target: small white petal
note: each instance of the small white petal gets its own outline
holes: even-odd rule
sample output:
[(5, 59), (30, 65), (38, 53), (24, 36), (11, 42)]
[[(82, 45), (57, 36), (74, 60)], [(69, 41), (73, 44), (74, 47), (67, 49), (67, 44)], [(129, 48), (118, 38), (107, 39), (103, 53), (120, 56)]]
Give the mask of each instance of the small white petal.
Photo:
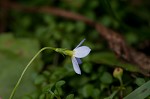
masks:
[(82, 47), (79, 47), (73, 50), (74, 52), (74, 56), (78, 58), (82, 58), (86, 56), (90, 53), (91, 49), (89, 47), (85, 46), (80, 46)]
[(72, 62), (74, 70), (77, 74), (81, 74), (81, 71), (77, 61), (75, 57), (72, 57)]
[(78, 64), (82, 64), (82, 62), (80, 58), (76, 58), (76, 59), (78, 63)]
[(83, 39), (76, 47), (75, 49), (79, 47), (86, 39)]

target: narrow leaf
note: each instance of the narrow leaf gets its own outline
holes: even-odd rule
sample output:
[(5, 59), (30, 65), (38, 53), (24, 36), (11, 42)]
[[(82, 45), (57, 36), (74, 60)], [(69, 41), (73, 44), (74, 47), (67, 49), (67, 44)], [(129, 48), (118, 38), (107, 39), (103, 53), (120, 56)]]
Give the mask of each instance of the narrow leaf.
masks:
[(132, 92), (127, 96), (122, 99), (144, 99), (150, 95), (150, 80), (144, 84)]

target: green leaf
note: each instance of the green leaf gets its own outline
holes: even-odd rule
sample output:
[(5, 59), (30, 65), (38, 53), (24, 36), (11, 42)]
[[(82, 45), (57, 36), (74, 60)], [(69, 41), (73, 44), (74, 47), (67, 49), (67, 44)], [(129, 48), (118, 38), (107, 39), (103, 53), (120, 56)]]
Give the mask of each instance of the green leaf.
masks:
[(143, 85), (145, 82), (144, 78), (136, 78), (135, 83), (139, 86)]
[(45, 79), (44, 75), (38, 75), (35, 79), (34, 83), (37, 85), (41, 84), (43, 84), (41, 83), (46, 81), (46, 77)]
[(139, 68), (137, 66), (124, 62), (120, 61), (122, 60), (117, 59), (114, 53), (110, 52), (101, 52), (97, 53), (91, 54), (91, 61), (93, 61), (93, 62), (101, 64), (105, 64), (112, 67), (120, 67), (128, 71), (135, 72), (140, 72)]
[[(23, 70), (31, 58), (38, 52), (39, 48), (39, 46), (37, 40), (32, 39), (21, 39), (15, 38), (11, 35), (9, 34), (5, 34), (7, 35), (1, 35), (0, 38), (0, 63), (0, 74), (1, 72), (0, 79), (0, 89), (1, 97), (4, 99), (8, 99), (8, 97), (10, 94), (10, 93), (14, 87)], [(33, 74), (38, 71), (41, 67), (42, 66), (41, 61), (39, 57), (37, 57), (35, 61), (32, 64), (26, 73), (19, 87), (18, 88), (16, 93), (14, 99), (20, 99), (23, 95), (31, 93), (31, 92), (36, 90), (35, 86), (33, 84)]]
[(125, 97), (122, 99), (144, 99), (150, 95), (150, 80), (135, 90)]
[(105, 72), (101, 75), (100, 80), (100, 81), (104, 83), (105, 84), (111, 84), (113, 80), (112, 75), (110, 73), (106, 72)]
[(88, 63), (84, 63), (82, 67), (84, 71), (84, 72), (89, 73), (92, 71), (92, 64)]
[(65, 81), (61, 80), (63, 81), (58, 81), (55, 86), (56, 88), (54, 91), (54, 92), (57, 96), (57, 97), (63, 94), (63, 91), (61, 87), (62, 86), (65, 84)]
[(65, 81), (61, 80), (63, 81), (58, 81), (55, 86), (57, 87), (55, 88), (59, 88), (65, 84)]
[(74, 94), (71, 94), (67, 96), (66, 99), (74, 99)]
[(93, 97), (95, 99), (99, 99), (96, 97), (99, 97), (100, 93), (100, 89), (96, 88), (93, 90), (92, 98)]
[(87, 84), (83, 87), (82, 92), (83, 96), (87, 98), (87, 97), (92, 96), (92, 93), (94, 89), (93, 85), (89, 84)]

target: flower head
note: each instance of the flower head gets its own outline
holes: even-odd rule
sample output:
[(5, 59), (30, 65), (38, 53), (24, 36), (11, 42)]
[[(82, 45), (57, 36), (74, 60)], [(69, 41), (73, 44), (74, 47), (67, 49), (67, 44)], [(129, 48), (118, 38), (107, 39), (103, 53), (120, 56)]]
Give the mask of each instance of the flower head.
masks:
[(85, 46), (81, 46), (81, 45), (85, 40), (84, 38), (76, 47), (75, 49), (71, 50), (70, 50), (59, 48), (54, 49), (55, 51), (60, 53), (64, 55), (68, 55), (72, 57), (71, 58), (73, 66), (74, 69), (77, 74), (81, 74), (81, 70), (80, 69), (79, 64), (83, 63), (82, 62), (80, 58), (86, 57), (90, 52), (91, 50), (89, 47)]
[(85, 57), (90, 53), (91, 49), (89, 47), (85, 46), (81, 46), (81, 44), (86, 40), (84, 39), (75, 47), (77, 48), (73, 49), (73, 53), (71, 57), (72, 62), (73, 66), (74, 69), (77, 74), (81, 74), (81, 71), (79, 65), (80, 64), (83, 62), (79, 59)]

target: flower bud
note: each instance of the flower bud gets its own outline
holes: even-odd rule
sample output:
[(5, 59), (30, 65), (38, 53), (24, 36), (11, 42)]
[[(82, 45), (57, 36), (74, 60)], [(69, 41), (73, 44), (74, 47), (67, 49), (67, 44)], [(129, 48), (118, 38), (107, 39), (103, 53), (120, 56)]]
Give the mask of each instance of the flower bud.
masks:
[(123, 74), (123, 69), (118, 67), (119, 68), (115, 68), (113, 74), (114, 77), (120, 80)]

